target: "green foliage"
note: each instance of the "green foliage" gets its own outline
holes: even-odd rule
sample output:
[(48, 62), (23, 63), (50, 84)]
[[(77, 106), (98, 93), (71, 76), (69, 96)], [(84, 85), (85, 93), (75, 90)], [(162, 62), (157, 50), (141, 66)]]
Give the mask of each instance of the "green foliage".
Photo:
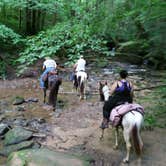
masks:
[(20, 35), (16, 34), (13, 30), (9, 28), (4, 25), (1, 25), (0, 23), (0, 46), (2, 50), (7, 50), (19, 48), (23, 43), (23, 41)]
[[(73, 25), (69, 22), (64, 22), (58, 24), (54, 27), (38, 34), (37, 36), (33, 37), (27, 39), (27, 46), (25, 50), (20, 54), (20, 58), (16, 61), (20, 63), (19, 64), (27, 66), (28, 65), (32, 64), (38, 59), (43, 58), (47, 56), (53, 57), (56, 56), (63, 58), (63, 57), (67, 57), (70, 62), (65, 64), (70, 64), (72, 63), (82, 54), (86, 55), (88, 51), (92, 51), (97, 52), (103, 54), (108, 54), (107, 49), (105, 46), (105, 41), (97, 38), (95, 35), (91, 36), (90, 37), (90, 32), (89, 32), (87, 27), (86, 27), (82, 24), (75, 24)], [(23, 68), (22, 65), (21, 68)]]
[[(18, 53), (16, 52), (20, 50), (24, 45), (24, 41), (20, 35), (16, 33), (11, 29), (5, 26), (0, 24), (0, 61), (1, 59), (0, 64), (1, 68), (0, 69), (0, 78), (4, 79), (6, 78), (7, 70), (7, 69), (10, 65), (10, 68), (15, 65), (14, 62), (18, 57)], [(12, 54), (16, 53), (16, 54), (15, 56), (11, 56), (11, 51), (12, 53)], [(7, 52), (9, 53), (6, 53)]]
[(151, 102), (151, 106), (150, 104), (149, 107), (144, 110), (150, 110), (147, 112), (145, 111), (145, 126), (156, 127), (154, 126), (161, 127), (165, 128), (166, 126), (165, 115), (166, 117), (166, 87), (162, 87), (155, 89), (152, 93), (152, 94), (148, 96), (150, 97), (146, 99), (148, 104), (149, 100)]
[[(29, 0), (31, 1), (23, 0), (1, 0), (0, 5), (0, 21), (9, 27), (11, 27), (18, 32), (25, 34), (28, 30), (26, 19), (27, 10), (28, 8), (32, 16), (36, 11), (35, 15), (39, 16), (34, 19), (28, 20), (32, 23), (34, 20), (36, 24), (31, 24), (32, 31), (28, 34), (38, 34), (34, 36), (30, 36), (26, 37), (26, 48), (20, 55), (19, 59), (13, 63), (22, 64), (21, 69), (33, 63), (38, 59), (48, 56), (53, 56), (66, 57), (70, 60), (67, 64), (73, 63), (77, 59), (80, 54), (90, 55), (92, 56), (95, 54), (109, 56), (110, 54), (105, 46), (107, 41), (113, 41), (116, 46), (116, 50), (120, 51), (120, 53), (133, 53), (142, 57), (140, 59), (146, 59), (156, 68), (158, 68), (165, 65), (166, 60), (165, 45), (165, 20), (166, 16), (165, 9), (165, 2), (161, 0), (149, 0), (145, 1), (135, 0), (100, 0), (82, 1), (68, 0)], [(0, 26), (0, 41), (1, 47), (14, 50), (16, 45), (17, 47), (21, 41), (19, 36), (8, 30), (4, 27)], [(124, 46), (127, 48), (118, 50), (117, 48)], [(32, 26), (36, 26), (33, 30)]]

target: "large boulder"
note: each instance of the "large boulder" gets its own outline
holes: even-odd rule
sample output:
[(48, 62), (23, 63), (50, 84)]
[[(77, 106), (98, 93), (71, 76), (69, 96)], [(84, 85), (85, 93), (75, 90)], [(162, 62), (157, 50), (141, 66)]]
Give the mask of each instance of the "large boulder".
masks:
[(9, 129), (9, 126), (7, 124), (1, 123), (0, 126), (0, 136), (5, 134)]
[(20, 150), (28, 148), (31, 148), (33, 145), (34, 144), (33, 141), (26, 141), (16, 144), (3, 147), (1, 151), (0, 149), (0, 155), (4, 156), (8, 156), (10, 153)]
[(42, 148), (44, 149), (36, 149), (24, 150), (12, 153), (13, 154), (9, 155), (7, 162), (7, 166), (23, 166), (27, 165), (40, 166), (48, 166), (46, 165), (53, 166), (86, 166), (90, 165), (88, 160), (74, 155), (61, 152), (57, 152), (46, 149)]
[(21, 142), (27, 140), (32, 137), (33, 133), (33, 132), (26, 130), (20, 127), (15, 127), (17, 128), (13, 128), (13, 129), (8, 131), (5, 135), (5, 137), (4, 144), (7, 145), (16, 144)]

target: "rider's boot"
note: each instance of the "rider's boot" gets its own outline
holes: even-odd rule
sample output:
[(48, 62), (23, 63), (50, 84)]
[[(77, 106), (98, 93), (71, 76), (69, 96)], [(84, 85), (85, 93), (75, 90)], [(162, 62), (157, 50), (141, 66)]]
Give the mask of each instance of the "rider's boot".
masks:
[(108, 128), (108, 124), (109, 126), (108, 121), (106, 118), (103, 118), (103, 120), (100, 126), (101, 130), (102, 129)]

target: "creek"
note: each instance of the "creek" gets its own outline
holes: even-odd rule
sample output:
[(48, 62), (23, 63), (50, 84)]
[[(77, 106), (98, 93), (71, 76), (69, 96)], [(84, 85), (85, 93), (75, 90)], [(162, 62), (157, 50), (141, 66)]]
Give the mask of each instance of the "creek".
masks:
[[(87, 90), (87, 100), (83, 101), (79, 101), (79, 98), (73, 90), (72, 82), (68, 79), (70, 73), (64, 72), (59, 73), (63, 76), (63, 81), (58, 95), (57, 108), (54, 113), (48, 106), (43, 104), (43, 93), (39, 87), (38, 77), (32, 78), (18, 78), (11, 80), (0, 81), (0, 117), (1, 123), (4, 123), (12, 127), (15, 126), (19, 126), (33, 130), (40, 134), (34, 140), (40, 143), (41, 146), (60, 151), (65, 151), (69, 153), (78, 153), (91, 155), (94, 161), (90, 164), (99, 166), (103, 163), (112, 165), (120, 165), (121, 160), (124, 152), (124, 143), (121, 137), (122, 142), (118, 151), (114, 151), (112, 147), (113, 147), (114, 138), (110, 130), (106, 135), (106, 139), (102, 142), (99, 141), (100, 131), (99, 126), (102, 119), (102, 109), (103, 103), (99, 101), (98, 86), (98, 82), (106, 80), (111, 84), (114, 80), (118, 78), (118, 73), (119, 69), (124, 68), (128, 69), (129, 73), (129, 79), (135, 84), (135, 101), (141, 103), (145, 108), (149, 108), (149, 103), (140, 99), (154, 91), (148, 87), (159, 86), (163, 83), (163, 79), (165, 75), (165, 71), (153, 71), (142, 66), (132, 65), (127, 63), (115, 62), (110, 62), (108, 66), (103, 68), (97, 68), (92, 64), (88, 64), (87, 71), (89, 75)], [(145, 150), (143, 160), (143, 165), (149, 166), (154, 165), (164, 165), (166, 161), (165, 157), (163, 155), (166, 150), (163, 146), (165, 142), (165, 131), (157, 128), (155, 131), (143, 131), (143, 140), (145, 140)], [(13, 100), (18, 96), (30, 101), (28, 102), (24, 102), (19, 105), (13, 105)], [(0, 158), (0, 165), (5, 164), (7, 158), (2, 156)], [(135, 164), (135, 157), (132, 157), (130, 166)], [(2, 137), (0, 147), (3, 148), (3, 137)], [(155, 148), (159, 149), (156, 152)], [(154, 138), (150, 138), (151, 135)], [(149, 142), (148, 139), (152, 139)], [(111, 159), (109, 156), (111, 153)], [(160, 142), (156, 141), (160, 140)]]

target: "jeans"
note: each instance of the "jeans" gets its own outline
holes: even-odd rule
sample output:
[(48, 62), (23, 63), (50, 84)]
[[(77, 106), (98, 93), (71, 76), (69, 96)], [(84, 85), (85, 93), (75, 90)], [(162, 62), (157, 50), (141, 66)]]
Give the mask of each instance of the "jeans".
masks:
[(40, 88), (45, 88), (44, 85), (43, 76), (44, 76), (49, 72), (53, 70), (55, 70), (55, 68), (53, 67), (49, 67), (47, 68), (46, 68), (44, 72), (42, 74), (40, 78)]

